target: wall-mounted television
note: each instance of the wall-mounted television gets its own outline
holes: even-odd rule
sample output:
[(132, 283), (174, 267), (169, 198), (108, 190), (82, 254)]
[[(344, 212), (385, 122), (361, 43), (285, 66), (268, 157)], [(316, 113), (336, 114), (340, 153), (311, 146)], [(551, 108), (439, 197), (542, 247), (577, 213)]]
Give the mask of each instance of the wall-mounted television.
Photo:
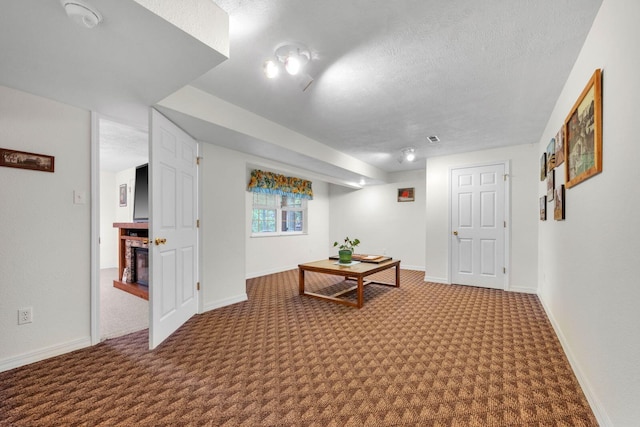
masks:
[(149, 205), (148, 164), (144, 164), (136, 167), (134, 190), (133, 221), (136, 222), (149, 222)]

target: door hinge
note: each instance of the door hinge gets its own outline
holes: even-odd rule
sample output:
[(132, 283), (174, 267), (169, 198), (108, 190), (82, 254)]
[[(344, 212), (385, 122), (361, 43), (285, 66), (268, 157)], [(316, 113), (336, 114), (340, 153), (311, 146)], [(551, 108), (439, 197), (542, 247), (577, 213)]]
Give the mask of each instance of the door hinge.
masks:
[(503, 174), (503, 181), (506, 181), (509, 175), (507, 174)]
[(200, 291), (200, 282), (197, 282), (197, 290)]
[(200, 226), (200, 221), (198, 218), (196, 221), (196, 228), (199, 228)]
[(199, 156), (197, 157), (196, 158), (196, 164), (199, 165), (200, 165), (200, 160), (203, 158)]
[(508, 227), (507, 226), (507, 224), (505, 220), (504, 222), (504, 228)]
[(503, 273), (506, 274), (506, 267), (503, 267)]

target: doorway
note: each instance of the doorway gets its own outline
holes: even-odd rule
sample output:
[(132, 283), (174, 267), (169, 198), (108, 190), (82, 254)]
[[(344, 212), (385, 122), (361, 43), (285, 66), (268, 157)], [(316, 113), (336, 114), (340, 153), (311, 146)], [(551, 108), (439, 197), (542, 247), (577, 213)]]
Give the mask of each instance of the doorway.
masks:
[(124, 280), (118, 273), (119, 230), (113, 227), (114, 223), (133, 222), (133, 205), (135, 194), (135, 171), (137, 166), (148, 163), (149, 153), (148, 130), (140, 128), (102, 117), (97, 118), (99, 162), (99, 240), (100, 254), (98, 262), (99, 278), (99, 332), (100, 341), (117, 337), (149, 328), (149, 304), (147, 300), (131, 294), (113, 286), (113, 280)]
[(507, 237), (509, 220), (508, 197), (508, 162), (456, 168), (451, 169), (450, 176), (451, 189), (450, 198), (450, 251), (451, 283), (507, 290), (508, 285), (508, 276), (507, 271), (509, 246)]

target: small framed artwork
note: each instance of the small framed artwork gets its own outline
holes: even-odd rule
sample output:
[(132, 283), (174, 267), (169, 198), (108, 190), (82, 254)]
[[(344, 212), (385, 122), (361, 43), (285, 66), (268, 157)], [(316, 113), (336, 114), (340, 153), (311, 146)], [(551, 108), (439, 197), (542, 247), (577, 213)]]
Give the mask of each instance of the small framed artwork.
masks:
[(119, 203), (120, 207), (126, 207), (127, 205), (127, 184), (125, 183), (126, 184), (121, 184), (119, 188)]
[(546, 151), (544, 154), (543, 152), (540, 161), (540, 181), (544, 181), (547, 175), (547, 168), (546, 155)]
[(397, 201), (400, 202), (413, 202), (415, 201), (414, 188), (399, 188), (398, 190)]
[(546, 151), (547, 167), (547, 173), (554, 169), (556, 165), (555, 160), (555, 138), (552, 138), (548, 144), (547, 147)]
[(552, 169), (552, 170), (548, 172), (547, 179), (547, 199), (549, 203), (554, 200), (555, 177), (555, 170)]
[(602, 171), (602, 95), (601, 70), (597, 69), (579, 97), (565, 121), (565, 176), (566, 188), (570, 188), (597, 174)]
[(547, 217), (546, 211), (547, 207), (547, 196), (545, 195), (541, 197), (540, 198), (539, 202), (540, 216), (540, 220), (542, 221), (546, 221)]
[(556, 135), (555, 140), (555, 166), (557, 167), (563, 163), (564, 163), (564, 124), (560, 129)]
[(554, 216), (554, 220), (565, 220), (565, 185), (559, 185), (555, 190)]
[(48, 155), (38, 154), (20, 151), (8, 149), (0, 148), (0, 166), (10, 167), (48, 172), (54, 172), (54, 157)]

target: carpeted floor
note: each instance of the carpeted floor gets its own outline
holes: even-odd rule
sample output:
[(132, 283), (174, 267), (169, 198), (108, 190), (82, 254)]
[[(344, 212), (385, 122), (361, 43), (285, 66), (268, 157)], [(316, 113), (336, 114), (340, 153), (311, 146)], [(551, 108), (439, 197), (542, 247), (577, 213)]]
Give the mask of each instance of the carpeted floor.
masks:
[[(146, 330), (104, 342), (99, 345), (0, 374), (0, 426), (108, 425), (163, 426), (403, 426), (596, 426), (597, 424), (540, 303), (534, 295), (422, 282), (425, 273), (403, 270), (401, 289), (370, 285), (365, 290), (365, 305), (361, 310), (297, 295), (297, 269), (247, 281), (249, 301), (195, 316), (155, 351), (148, 351)], [(338, 278), (307, 273), (307, 284), (312, 290), (335, 284)]]
[(149, 316), (148, 301), (116, 288), (113, 285), (113, 280), (117, 278), (118, 272), (118, 268), (100, 269), (100, 334), (101, 340), (117, 337), (148, 328), (149, 320)]

